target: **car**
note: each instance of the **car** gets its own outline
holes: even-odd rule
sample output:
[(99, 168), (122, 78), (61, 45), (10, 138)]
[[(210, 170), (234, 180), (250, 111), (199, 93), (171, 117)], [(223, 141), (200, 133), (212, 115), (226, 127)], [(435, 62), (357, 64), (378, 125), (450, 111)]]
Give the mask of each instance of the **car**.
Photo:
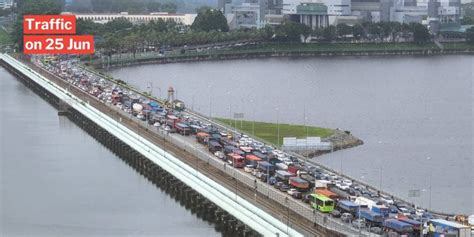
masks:
[(310, 194), (306, 194), (302, 196), (302, 202), (307, 203), (311, 202), (310, 201)]
[(404, 207), (400, 207), (398, 208), (399, 212), (398, 213), (403, 215), (406, 216), (410, 216), (411, 214), (408, 208)]
[(353, 215), (349, 213), (345, 213), (341, 214), (341, 217), (340, 217), (342, 221), (348, 223), (352, 222), (353, 218)]
[(298, 190), (293, 188), (291, 188), (286, 192), (290, 195), (291, 195), (296, 192), (298, 192)]
[(340, 218), (341, 216), (341, 212), (337, 210), (334, 210), (329, 213), (330, 215), (331, 216), (335, 218)]
[(275, 188), (279, 189), (280, 186), (284, 184), (283, 182), (276, 182), (274, 185)]
[(359, 229), (362, 229), (366, 227), (366, 224), (364, 220), (362, 219), (357, 219), (352, 221), (352, 226)]
[(357, 191), (353, 188), (349, 188), (347, 191), (349, 195), (354, 196), (355, 196)]
[(303, 196), (301, 192), (297, 191), (299, 192), (294, 192), (291, 196), (293, 197), (291, 198), (298, 199), (302, 199)]
[(374, 233), (379, 235), (383, 234), (383, 232), (382, 228), (378, 227), (371, 227), (370, 230), (371, 233)]
[(343, 179), (342, 182), (344, 185), (351, 186), (352, 185), (352, 181), (348, 179)]
[(283, 192), (287, 192), (289, 189), (290, 188), (289, 185), (283, 183), (278, 189)]
[(223, 159), (225, 156), (223, 152), (221, 151), (217, 151), (213, 154), (220, 159)]

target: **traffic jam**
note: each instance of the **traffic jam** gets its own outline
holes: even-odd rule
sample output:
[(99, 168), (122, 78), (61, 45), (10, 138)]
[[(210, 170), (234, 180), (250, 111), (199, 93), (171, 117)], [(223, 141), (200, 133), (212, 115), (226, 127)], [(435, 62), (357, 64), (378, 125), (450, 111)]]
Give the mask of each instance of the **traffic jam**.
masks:
[(471, 229), (468, 222), (460, 223), (455, 221), (459, 217), (436, 216), (423, 209), (419, 208), (390, 196), (382, 194), (378, 191), (329, 171), (317, 165), (308, 163), (294, 155), (282, 151), (271, 145), (263, 143), (240, 132), (236, 132), (198, 117), (186, 111), (183, 102), (174, 99), (172, 88), (168, 90), (169, 94), (168, 99), (163, 103), (132, 90), (126, 86), (112, 81), (79, 67), (77, 60), (64, 60), (59, 57), (38, 56), (31, 59), (33, 63), (97, 98), (103, 102), (123, 111), (131, 116), (154, 127), (159, 131), (191, 138), (215, 157), (225, 162), (230, 166), (237, 168), (272, 186), (277, 190), (284, 192), (292, 198), (300, 200), (321, 213), (326, 213), (329, 218), (336, 218), (358, 229), (363, 229), (375, 234), (381, 234), (412, 236), (428, 235), (432, 233), (455, 233), (458, 237), (468, 229), (470, 237)]

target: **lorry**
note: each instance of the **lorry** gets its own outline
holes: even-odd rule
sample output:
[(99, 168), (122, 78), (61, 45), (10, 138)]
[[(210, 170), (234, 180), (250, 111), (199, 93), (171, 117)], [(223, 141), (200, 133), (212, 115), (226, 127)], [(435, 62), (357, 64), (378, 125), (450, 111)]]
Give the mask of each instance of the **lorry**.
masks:
[(413, 231), (412, 225), (409, 224), (395, 219), (386, 219), (383, 223), (383, 227), (387, 229), (389, 229), (401, 234), (407, 234)]
[(384, 217), (388, 217), (390, 213), (390, 209), (384, 205), (380, 205), (375, 202), (375, 201), (365, 197), (360, 196), (356, 198), (354, 202), (357, 204), (359, 204), (361, 206), (366, 207), (372, 211), (373, 211), (380, 214)]
[(372, 224), (377, 226), (381, 226), (383, 221), (383, 217), (381, 214), (377, 213), (365, 208), (360, 208), (356, 214), (357, 215), (361, 218), (365, 219), (367, 222), (372, 223)]
[(315, 188), (320, 189), (318, 188), (323, 188), (325, 189), (331, 186), (332, 186), (331, 181), (325, 180), (315, 180)]
[(277, 170), (276, 172), (275, 170), (276, 177), (278, 181), (281, 181), (285, 182), (289, 180), (289, 178), (295, 176), (295, 175), (289, 172), (281, 170)]
[(259, 161), (261, 162), (257, 162), (257, 169), (266, 174), (267, 173), (273, 174), (275, 170), (275, 166), (269, 163), (270, 162), (263, 161)]
[(215, 153), (217, 151), (222, 151), (222, 147), (217, 141), (211, 140), (210, 142), (209, 140), (208, 148), (211, 153)]
[(358, 213), (359, 205), (349, 200), (339, 200), (337, 204), (337, 210), (338, 208), (341, 212), (345, 212), (350, 213), (354, 215), (357, 213)]
[(290, 172), (298, 176), (302, 175), (303, 174), (307, 174), (306, 170), (305, 172), (303, 168), (304, 167), (299, 166), (291, 165), (289, 166), (288, 167), (288, 172)]
[(300, 179), (301, 178), (305, 180), (309, 183), (309, 187), (312, 188), (316, 187), (315, 186), (315, 183), (316, 179), (312, 176), (308, 174), (304, 174), (300, 175)]
[(298, 177), (290, 177), (289, 180), (290, 187), (291, 186), (301, 191), (305, 191), (309, 189), (309, 183), (305, 180)]

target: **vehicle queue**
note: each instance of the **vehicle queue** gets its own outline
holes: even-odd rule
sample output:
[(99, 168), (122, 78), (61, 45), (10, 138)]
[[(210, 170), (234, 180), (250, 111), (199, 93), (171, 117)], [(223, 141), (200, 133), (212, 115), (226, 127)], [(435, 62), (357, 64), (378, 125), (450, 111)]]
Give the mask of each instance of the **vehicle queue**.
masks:
[[(47, 62), (38, 57), (36, 64), (57, 75), (106, 103), (126, 112), (135, 117), (169, 133), (176, 133), (185, 136), (194, 136), (197, 143), (207, 147), (210, 153), (232, 166), (241, 169), (296, 199), (300, 199), (319, 212), (326, 213), (332, 217), (352, 225), (357, 228), (366, 228), (370, 231), (379, 234), (387, 233), (403, 235), (419, 236), (433, 230), (433, 215), (422, 209), (418, 209), (403, 202), (387, 196), (356, 183), (351, 180), (343, 178), (318, 166), (308, 164), (289, 154), (240, 133), (233, 133), (201, 120), (171, 106), (164, 106), (156, 101), (139, 95), (123, 87), (77, 67), (76, 61), (51, 60)], [(445, 227), (442, 231), (446, 229), (453, 230)]]

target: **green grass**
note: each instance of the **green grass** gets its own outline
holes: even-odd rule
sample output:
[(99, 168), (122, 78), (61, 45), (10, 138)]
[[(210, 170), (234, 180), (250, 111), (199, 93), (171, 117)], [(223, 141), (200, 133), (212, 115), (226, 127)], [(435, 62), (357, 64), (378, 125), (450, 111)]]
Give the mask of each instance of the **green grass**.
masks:
[[(244, 121), (237, 120), (234, 125), (234, 120), (230, 119), (218, 118), (214, 119), (221, 122), (221, 123), (229, 125), (243, 132), (254, 136), (274, 145), (278, 145), (278, 125), (275, 123), (260, 122)], [(305, 126), (301, 125), (279, 124), (280, 136), (280, 146), (283, 141), (283, 137), (292, 137), (303, 138), (307, 136), (326, 137), (330, 136), (334, 133), (333, 129), (324, 128), (308, 126), (305, 129)], [(254, 130), (252, 129), (254, 125)], [(255, 132), (253, 135), (253, 131)]]
[(463, 42), (459, 43), (442, 43), (444, 49), (474, 49), (474, 43), (468, 43)]
[(6, 32), (6, 31), (1, 28), (0, 29), (0, 45), (9, 44), (13, 43), (11, 41), (10, 35)]

